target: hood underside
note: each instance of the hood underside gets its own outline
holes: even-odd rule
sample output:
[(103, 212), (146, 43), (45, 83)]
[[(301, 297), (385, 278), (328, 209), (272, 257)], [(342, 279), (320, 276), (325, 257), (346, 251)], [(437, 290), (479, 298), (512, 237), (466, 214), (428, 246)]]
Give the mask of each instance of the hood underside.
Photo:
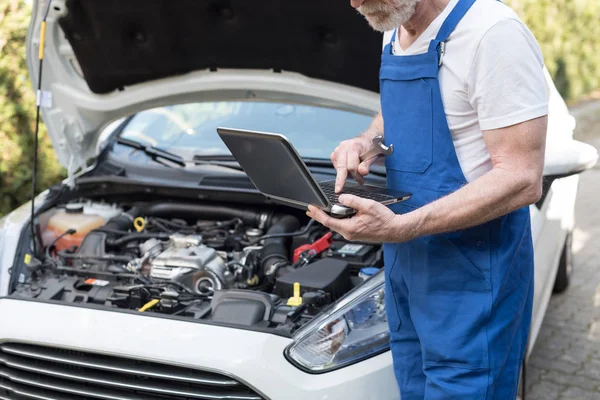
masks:
[[(116, 119), (152, 107), (194, 101), (242, 100), (246, 99), (320, 105), (369, 114), (378, 111), (378, 72), (382, 39), (349, 4), (316, 0), (291, 1), (269, 0), (254, 1), (244, 0), (102, 0), (53, 0), (48, 8), (42, 90), (51, 93), (52, 102), (46, 102), (42, 114), (61, 164), (73, 171), (84, 166), (96, 153), (96, 143), (101, 129)], [(28, 66), (33, 85), (37, 88), (40, 27), (48, 2), (34, 0), (34, 10), (27, 41)]]
[(68, 13), (58, 21), (73, 49), (89, 88), (95, 93), (108, 93), (130, 85), (198, 70), (239, 69), (268, 69), (297, 72), (309, 77), (348, 85), (378, 92), (378, 76), (381, 36), (372, 31), (361, 16), (347, 4), (317, 0), (290, 1), (272, 0), (251, 1), (245, 0), (152, 0), (106, 0), (100, 1), (70, 0), (66, 2)]

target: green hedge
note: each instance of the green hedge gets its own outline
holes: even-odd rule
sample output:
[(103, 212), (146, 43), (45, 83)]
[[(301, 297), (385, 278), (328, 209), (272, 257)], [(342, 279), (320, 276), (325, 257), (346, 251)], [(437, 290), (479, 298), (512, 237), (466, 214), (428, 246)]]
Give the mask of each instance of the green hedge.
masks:
[(515, 10), (529, 27), (536, 37), (542, 48), (546, 64), (559, 90), (565, 99), (573, 101), (590, 92), (600, 87), (600, 0), (507, 0), (506, 2)]
[[(31, 10), (24, 0), (0, 0), (0, 216), (29, 200), (31, 180), (31, 159), (35, 113), (35, 103), (34, 92), (27, 77), (24, 43)], [(542, 47), (546, 63), (560, 92), (569, 100), (576, 100), (585, 94), (600, 87), (600, 0), (506, 0), (517, 12), (532, 30)], [(41, 139), (39, 188), (43, 189), (59, 181), (64, 177), (64, 172), (58, 165), (42, 124)]]
[[(21, 0), (0, 0), (0, 216), (29, 200), (31, 194), (32, 162), (35, 113), (35, 96), (27, 74), (24, 45), (31, 9)], [(59, 181), (64, 175), (58, 165), (43, 123), (40, 135), (40, 146), (38, 188), (43, 189)]]

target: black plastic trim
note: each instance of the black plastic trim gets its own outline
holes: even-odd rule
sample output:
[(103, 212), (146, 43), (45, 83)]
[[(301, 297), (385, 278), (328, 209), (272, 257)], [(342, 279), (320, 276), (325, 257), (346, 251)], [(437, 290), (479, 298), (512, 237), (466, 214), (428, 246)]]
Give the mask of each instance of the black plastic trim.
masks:
[(0, 345), (7, 344), (17, 344), (65, 350), (93, 355), (125, 359), (131, 361), (139, 361), (145, 363), (164, 366), (166, 367), (170, 366), (183, 368), (200, 372), (219, 375), (234, 380), (263, 397), (263, 400), (270, 400), (271, 398), (267, 396), (261, 391), (244, 379), (237, 376), (226, 371), (211, 368), (206, 366), (184, 365), (174, 363), (167, 360), (161, 360), (149, 359), (129, 354), (120, 354), (109, 352), (91, 351), (81, 348), (64, 346), (46, 342), (38, 342), (29, 340), (11, 339), (0, 339)]
[[(24, 266), (24, 259), (25, 255), (32, 252), (32, 250), (28, 248), (32, 240), (31, 235), (31, 231), (27, 228), (30, 226), (31, 220), (29, 217), (25, 223), (20, 235), (15, 255), (14, 261), (12, 265), (9, 269), (9, 274), (10, 276), (8, 286), (10, 292), (13, 291), (18, 279), (19, 273)], [(36, 209), (36, 214), (38, 212)]]
[(542, 186), (542, 195), (540, 199), (535, 203), (536, 209), (541, 210), (546, 200), (552, 185), (556, 180), (579, 174), (585, 171), (584, 170), (565, 174), (555, 175), (548, 175), (543, 177)]
[(0, 297), (0, 301), (4, 300), (17, 301), (22, 301), (47, 304), (85, 309), (92, 309), (97, 311), (123, 313), (143, 317), (158, 318), (191, 323), (203, 324), (222, 327), (268, 334), (291, 339), (292, 337), (291, 333), (270, 328), (257, 327), (251, 326), (243, 326), (216, 322), (208, 320), (198, 320), (166, 314), (148, 313), (141, 313), (135, 310), (112, 308), (108, 308), (102, 305), (98, 305), (91, 303), (81, 304), (67, 303), (56, 300), (42, 300), (26, 298), (20, 298), (14, 297), (8, 296)]
[(75, 191), (87, 190), (86, 196), (128, 195), (139, 194), (146, 196), (151, 195), (161, 195), (171, 198), (175, 197), (184, 199), (208, 201), (223, 201), (248, 205), (248, 203), (269, 206), (275, 203), (268, 202), (264, 196), (255, 189), (247, 189), (243, 188), (202, 186), (196, 182), (192, 185), (179, 182), (162, 182), (155, 179), (151, 182), (151, 176), (144, 179), (115, 176), (99, 176), (97, 177), (85, 177), (77, 179)]

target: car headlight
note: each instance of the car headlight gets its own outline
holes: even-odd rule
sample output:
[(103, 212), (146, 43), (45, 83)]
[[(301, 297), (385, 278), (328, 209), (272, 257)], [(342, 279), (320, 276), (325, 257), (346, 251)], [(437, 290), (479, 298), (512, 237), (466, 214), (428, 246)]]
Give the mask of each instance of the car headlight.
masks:
[(341, 368), (389, 350), (389, 332), (385, 309), (384, 273), (381, 271), (369, 279), (361, 286), (341, 299), (331, 308), (305, 326), (294, 335), (294, 343), (287, 348), (285, 353), (287, 358), (298, 367), (308, 372), (319, 373)]

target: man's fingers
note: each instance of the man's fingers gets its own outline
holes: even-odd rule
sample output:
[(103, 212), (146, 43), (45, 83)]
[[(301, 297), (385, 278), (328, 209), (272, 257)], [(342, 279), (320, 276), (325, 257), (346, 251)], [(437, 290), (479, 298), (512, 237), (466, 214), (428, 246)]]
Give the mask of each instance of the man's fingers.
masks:
[(331, 217), (325, 213), (317, 207), (310, 205), (308, 209), (307, 215), (311, 218), (320, 223), (324, 226), (333, 230), (339, 233), (343, 228), (343, 221)]
[(361, 185), (365, 184), (364, 183), (364, 179), (363, 176), (359, 173), (358, 173), (354, 175), (355, 180)]
[(372, 158), (364, 161), (360, 163), (358, 167), (358, 171), (361, 176), (365, 176), (369, 174), (369, 172), (371, 164), (375, 161), (377, 157)]
[(347, 154), (347, 168), (348, 170), (356, 181), (362, 184), (364, 182), (362, 176), (358, 171), (358, 169), (360, 162), (360, 156), (358, 152), (354, 153), (355, 152), (352, 152)]
[(337, 171), (337, 174), (335, 184), (335, 190), (336, 192), (340, 192), (342, 190), (348, 174), (348, 171), (346, 162), (345, 155), (344, 156), (337, 160), (337, 165), (335, 166)]
[(359, 171), (357, 166), (357, 169), (353, 172), (352, 173), (353, 178), (360, 184), (364, 184), (364, 179), (362, 175)]
[(360, 160), (358, 154), (352, 154), (354, 153), (349, 151), (347, 154), (347, 168), (351, 173), (355, 173), (357, 170)]
[(348, 194), (344, 194), (339, 196), (339, 200), (342, 205), (349, 207), (355, 210), (360, 211), (367, 212), (372, 209), (374, 205), (378, 204), (372, 200), (366, 199), (356, 196)]
[(337, 174), (335, 184), (335, 190), (337, 193), (341, 192), (344, 186), (345, 182), (347, 178), (348, 172), (347, 168), (344, 166), (339, 166), (335, 169), (337, 170)]

